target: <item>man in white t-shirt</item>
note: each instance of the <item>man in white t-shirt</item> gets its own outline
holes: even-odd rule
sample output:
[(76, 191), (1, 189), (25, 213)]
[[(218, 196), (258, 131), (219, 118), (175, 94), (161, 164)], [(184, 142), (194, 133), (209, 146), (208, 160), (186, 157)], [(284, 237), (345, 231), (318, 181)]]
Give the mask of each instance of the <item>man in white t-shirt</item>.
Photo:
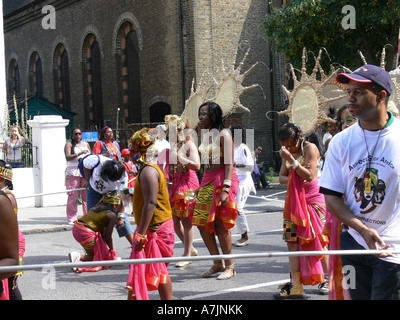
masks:
[(359, 122), (340, 132), (332, 138), (319, 182), (320, 192), (324, 194), (328, 211), (350, 228), (340, 234), (340, 250), (380, 250), (378, 254), (342, 255), (341, 259), (352, 300), (381, 300), (400, 299), (400, 253), (390, 253), (387, 249), (400, 250), (400, 150), (399, 146), (400, 128), (400, 121), (387, 111), (388, 99), (393, 90), (390, 74), (379, 66), (365, 65), (349, 74), (339, 73), (336, 79), (339, 83), (346, 84), (350, 113), (360, 120)]

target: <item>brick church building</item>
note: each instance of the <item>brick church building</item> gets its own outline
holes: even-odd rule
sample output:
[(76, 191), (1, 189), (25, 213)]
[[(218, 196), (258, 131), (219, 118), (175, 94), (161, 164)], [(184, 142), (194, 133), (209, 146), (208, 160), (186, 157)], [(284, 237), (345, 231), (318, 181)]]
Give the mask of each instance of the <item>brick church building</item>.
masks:
[[(276, 117), (274, 122), (265, 117), (266, 111), (285, 109), (285, 99), (282, 87), (284, 83), (284, 59), (270, 50), (261, 27), (262, 20), (268, 13), (268, 1), (262, 0), (89, 0), (65, 0), (3, 1), (7, 95), (10, 108), (14, 93), (19, 101), (23, 101), (26, 92), (28, 97), (37, 96), (47, 99), (59, 107), (74, 113), (73, 125), (87, 131), (99, 131), (105, 124), (119, 129), (122, 148), (126, 139), (137, 127), (162, 122), (166, 114), (181, 114), (191, 93), (192, 85), (197, 86), (205, 74), (216, 76), (221, 73), (222, 64), (227, 68), (236, 68), (243, 60), (242, 72), (246, 71), (257, 62), (257, 66), (246, 76), (243, 86), (259, 85), (240, 96), (241, 104), (251, 111), (236, 110), (226, 119), (226, 123), (240, 122), (246, 129), (254, 129), (254, 146), (261, 145), (265, 150), (261, 156), (267, 165), (276, 168), (279, 145), (276, 138), (276, 132), (285, 119)], [(277, 6), (283, 1), (271, 1)], [(242, 60), (249, 48), (247, 59)]]

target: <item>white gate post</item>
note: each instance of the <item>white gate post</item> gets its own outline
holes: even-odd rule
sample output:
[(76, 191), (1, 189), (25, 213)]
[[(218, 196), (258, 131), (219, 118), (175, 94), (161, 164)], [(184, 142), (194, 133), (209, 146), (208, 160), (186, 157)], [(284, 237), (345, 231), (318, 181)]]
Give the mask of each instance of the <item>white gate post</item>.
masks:
[[(33, 163), (38, 163), (39, 169), (39, 188), (38, 193), (42, 194), (50, 193), (54, 193), (65, 190), (65, 172), (66, 162), (64, 152), (64, 148), (66, 140), (65, 127), (69, 124), (69, 120), (57, 115), (46, 115), (44, 116), (35, 116), (32, 120), (28, 120), (27, 123), (32, 129), (32, 145), (38, 147), (37, 151), (37, 159), (35, 159), (36, 153), (33, 151)], [(36, 197), (35, 202), (35, 207), (44, 207), (51, 206), (66, 205), (67, 195), (65, 192), (56, 194)]]

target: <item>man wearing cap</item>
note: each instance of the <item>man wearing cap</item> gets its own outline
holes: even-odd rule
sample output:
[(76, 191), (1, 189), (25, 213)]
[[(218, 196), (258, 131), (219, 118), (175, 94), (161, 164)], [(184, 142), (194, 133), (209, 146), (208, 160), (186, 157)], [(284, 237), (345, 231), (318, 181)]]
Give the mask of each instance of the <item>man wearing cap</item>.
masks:
[(340, 250), (381, 250), (377, 254), (341, 255), (344, 277), (343, 285), (348, 287), (352, 300), (381, 300), (400, 299), (400, 255), (387, 250), (400, 250), (400, 150), (399, 146), (400, 128), (400, 121), (387, 111), (388, 100), (393, 90), (390, 74), (380, 67), (366, 64), (351, 73), (339, 73), (336, 78), (337, 82), (346, 85), (350, 113), (358, 119), (358, 123), (335, 135), (332, 139), (319, 183), (321, 193), (325, 194), (327, 210), (348, 227), (348, 231), (340, 234)]

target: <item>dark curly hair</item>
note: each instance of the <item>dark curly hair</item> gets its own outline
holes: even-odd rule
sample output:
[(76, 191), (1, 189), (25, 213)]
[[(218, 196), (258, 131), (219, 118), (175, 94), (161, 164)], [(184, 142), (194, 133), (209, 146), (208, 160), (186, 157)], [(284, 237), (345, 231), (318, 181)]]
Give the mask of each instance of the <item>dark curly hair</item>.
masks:
[(116, 181), (120, 179), (125, 171), (125, 168), (121, 162), (117, 159), (112, 159), (114, 160), (107, 161), (103, 163), (100, 173), (100, 175), (102, 179), (107, 180)]

